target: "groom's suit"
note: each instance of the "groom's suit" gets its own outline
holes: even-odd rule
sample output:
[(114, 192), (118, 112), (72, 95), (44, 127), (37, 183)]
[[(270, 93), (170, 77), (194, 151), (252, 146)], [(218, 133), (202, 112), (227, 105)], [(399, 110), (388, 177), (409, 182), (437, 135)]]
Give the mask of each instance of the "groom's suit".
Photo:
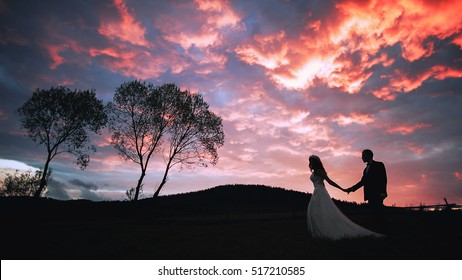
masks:
[(383, 205), (383, 200), (387, 195), (387, 189), (386, 191), (387, 183), (387, 179), (386, 170), (384, 164), (381, 162), (374, 161), (372, 160), (366, 167), (363, 172), (363, 176), (359, 182), (350, 188), (351, 191), (355, 191), (360, 188), (364, 186), (364, 200), (367, 201), (370, 206), (377, 206), (379, 207)]

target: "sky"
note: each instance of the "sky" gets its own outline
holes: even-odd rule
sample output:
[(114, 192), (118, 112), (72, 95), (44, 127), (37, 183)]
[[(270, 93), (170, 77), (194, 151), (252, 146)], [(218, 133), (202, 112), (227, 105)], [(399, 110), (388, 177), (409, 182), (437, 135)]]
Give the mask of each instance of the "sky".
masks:
[[(365, 166), (361, 159), (361, 151), (367, 148), (373, 151), (375, 160), (385, 162), (388, 178), (388, 197), (384, 204), (401, 206), (444, 203), (444, 197), (451, 203), (462, 204), (462, 129), (462, 2), (421, 0), (395, 1), (315, 1), (299, 0), (232, 1), (216, 0), (176, 1), (107, 0), (103, 1), (56, 1), (0, 0), (0, 166), (3, 173), (44, 167), (46, 150), (26, 137), (20, 126), (16, 111), (36, 90), (61, 85), (74, 89), (95, 89), (98, 98), (106, 102), (111, 101), (116, 88), (125, 82), (137, 79), (160, 85), (173, 82), (182, 89), (202, 94), (213, 112), (222, 117), (226, 142), (218, 151), (218, 165), (171, 171), (161, 195), (189, 192), (226, 184), (260, 184), (311, 193), (314, 187), (309, 179), (308, 157), (312, 154), (320, 156), (331, 179), (346, 189), (358, 182)], [(140, 173), (138, 165), (122, 159), (110, 143), (110, 134), (105, 130), (101, 135), (91, 136), (98, 149), (86, 170), (81, 171), (71, 156), (64, 155), (52, 161), (53, 176), (46, 195), (58, 199), (88, 199), (95, 200), (124, 199), (126, 190), (136, 185)], [(144, 197), (150, 197), (161, 180), (164, 164), (161, 156), (153, 159), (144, 182)], [(363, 203), (362, 190), (347, 194), (329, 187), (332, 198)]]

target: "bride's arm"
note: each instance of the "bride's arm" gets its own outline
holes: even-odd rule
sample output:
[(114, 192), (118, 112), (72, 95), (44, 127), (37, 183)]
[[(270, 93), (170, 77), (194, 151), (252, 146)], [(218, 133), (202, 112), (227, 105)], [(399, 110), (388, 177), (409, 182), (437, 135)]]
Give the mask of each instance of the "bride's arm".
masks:
[(334, 187), (335, 187), (343, 191), (346, 191), (343, 188), (333, 181), (328, 177), (326, 172), (318, 171), (317, 174), (323, 178), (325, 180), (331, 185)]
[(326, 175), (326, 176), (325, 180), (331, 185), (343, 191), (344, 191), (344, 189), (338, 185), (338, 184), (333, 181)]

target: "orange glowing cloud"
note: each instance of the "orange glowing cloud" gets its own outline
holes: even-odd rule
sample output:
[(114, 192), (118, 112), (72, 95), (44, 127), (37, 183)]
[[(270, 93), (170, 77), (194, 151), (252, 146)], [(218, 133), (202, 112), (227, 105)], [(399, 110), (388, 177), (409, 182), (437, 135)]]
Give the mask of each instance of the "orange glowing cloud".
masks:
[(241, 18), (232, 8), (228, 1), (212, 0), (194, 0), (197, 6), (197, 10), (202, 11), (208, 12), (209, 16), (207, 18), (207, 23), (214, 25), (218, 28), (229, 27), (234, 27), (238, 26), (239, 22), (240, 22)]
[(333, 73), (328, 77), (327, 82), (328, 85), (333, 88), (339, 88), (348, 93), (353, 94), (359, 92), (365, 83), (373, 73), (369, 73), (360, 71), (356, 71), (352, 68), (348, 75), (346, 75), (343, 73)]
[(453, 43), (457, 45), (462, 49), (462, 34), (457, 36), (452, 40), (452, 44)]
[[(357, 37), (361, 38), (361, 46), (353, 46), (365, 50), (371, 55), (384, 46), (391, 46), (401, 41), (402, 54), (405, 59), (413, 61), (432, 54), (434, 50), (432, 43), (424, 44), (425, 39), (433, 36), (440, 39), (444, 39), (462, 30), (462, 21), (460, 21), (460, 15), (462, 11), (462, 2), (453, 0), (441, 1), (401, 0), (395, 1), (361, 1), (351, 1), (337, 4), (337, 9), (345, 18), (333, 32), (333, 41), (338, 42)], [(354, 43), (359, 41), (349, 40)]]
[(432, 78), (440, 80), (443, 80), (447, 78), (458, 78), (462, 77), (462, 70), (437, 65), (430, 68), (420, 73), (405, 73), (401, 70), (395, 70), (394, 76), (390, 77), (389, 84), (379, 89), (371, 92), (378, 98), (385, 100), (395, 100), (397, 92), (409, 92), (421, 87), (424, 82)]
[[(241, 60), (249, 64), (262, 66), (270, 78), (277, 84), (290, 89), (305, 89), (310, 87), (316, 79), (325, 82), (329, 87), (338, 88), (352, 94), (359, 92), (371, 76), (370, 67), (379, 64), (389, 68), (396, 60), (391, 58), (384, 53), (379, 53), (383, 48), (400, 43), (402, 57), (411, 62), (431, 55), (435, 52), (433, 44), (428, 39), (434, 37), (442, 40), (462, 30), (462, 22), (459, 15), (462, 14), (462, 1), (444, 1), (432, 2), (417, 0), (398, 1), (344, 1), (336, 5), (335, 14), (321, 19), (314, 19), (309, 15), (305, 28), (298, 36), (287, 36), (284, 29), (272, 34), (254, 35), (251, 41), (244, 42), (235, 49), (236, 53)], [(370, 89), (373, 95), (384, 100), (395, 100), (397, 90), (407, 92), (417, 88), (430, 77), (440, 78), (458, 76), (460, 73), (447, 74), (428, 72), (413, 79), (404, 79), (399, 72), (396, 78), (392, 77), (393, 86), (383, 89)], [(359, 60), (353, 62), (349, 57), (358, 54)], [(460, 45), (460, 37), (452, 41)]]
[[(307, 60), (300, 66), (294, 69), (289, 70), (290, 66), (286, 68), (289, 71), (276, 71), (273, 75), (273, 80), (277, 83), (291, 89), (301, 89), (306, 88), (311, 86), (315, 78), (326, 78), (330, 76), (335, 70), (334, 66), (329, 58), (325, 59), (314, 57)], [(332, 79), (331, 82), (335, 83)]]
[(425, 39), (434, 36), (440, 39), (444, 39), (458, 32), (462, 29), (462, 21), (459, 19), (462, 12), (462, 2), (458, 1), (424, 1), (417, 0), (413, 1), (400, 1), (399, 4), (403, 7), (404, 17), (400, 23), (400, 28), (408, 31), (400, 39), (403, 43), (403, 57), (411, 61), (419, 59), (423, 56), (427, 56), (433, 53), (433, 43), (424, 44)]
[(372, 117), (366, 114), (354, 113), (350, 114), (352, 115), (340, 115), (332, 119), (336, 122), (341, 126), (344, 126), (352, 124), (356, 124), (365, 125), (374, 122), (374, 117)]
[(256, 64), (261, 65), (268, 69), (272, 70), (289, 63), (288, 59), (286, 57), (288, 50), (288, 46), (285, 42), (285, 33), (286, 32), (282, 31), (276, 34), (266, 35), (255, 35), (253, 39), (257, 42), (256, 47), (250, 44), (237, 47), (235, 51), (240, 57), (244, 61), (249, 64)]
[(112, 40), (118, 39), (125, 42), (128, 42), (134, 45), (145, 46), (149, 46), (150, 44), (145, 38), (146, 28), (141, 26), (140, 22), (137, 22), (134, 15), (131, 14), (128, 10), (126, 4), (123, 0), (114, 0), (114, 4), (120, 16), (120, 21), (110, 21), (102, 22), (100, 28), (99, 26), (98, 32), (103, 35)]
[(448, 67), (440, 66), (436, 66), (431, 69), (435, 71), (434, 72), (433, 75), (435, 79), (442, 80), (446, 79), (447, 78), (461, 78), (462, 76), (462, 70)]

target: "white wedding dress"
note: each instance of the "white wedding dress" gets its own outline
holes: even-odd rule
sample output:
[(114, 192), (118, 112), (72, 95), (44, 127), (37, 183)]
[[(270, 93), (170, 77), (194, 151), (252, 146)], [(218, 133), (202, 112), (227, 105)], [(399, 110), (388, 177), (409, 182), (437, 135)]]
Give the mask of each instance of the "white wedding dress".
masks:
[(381, 237), (382, 235), (371, 231), (358, 225), (353, 222), (340, 211), (334, 203), (326, 189), (324, 183), (324, 179), (312, 173), (310, 178), (314, 185), (314, 191), (309, 203), (307, 213), (308, 228), (313, 237), (332, 239), (337, 240), (337, 239), (368, 236), (377, 237)]

